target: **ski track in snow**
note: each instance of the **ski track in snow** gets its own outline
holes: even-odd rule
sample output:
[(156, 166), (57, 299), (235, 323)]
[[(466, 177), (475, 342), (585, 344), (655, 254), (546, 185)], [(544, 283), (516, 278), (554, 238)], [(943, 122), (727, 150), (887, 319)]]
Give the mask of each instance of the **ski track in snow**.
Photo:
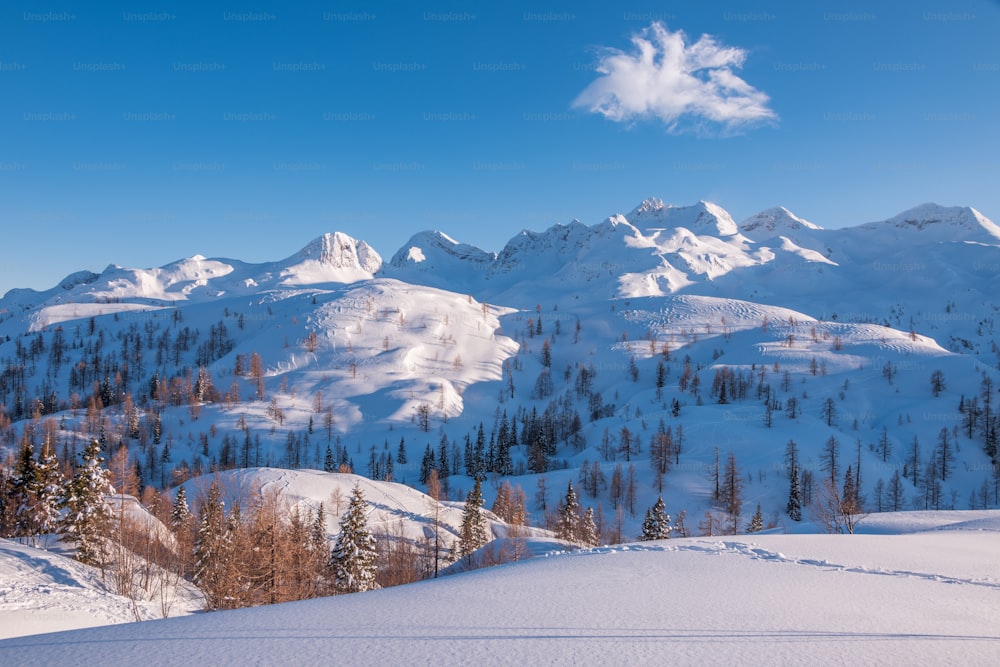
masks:
[(597, 547), (573, 552), (551, 552), (546, 556), (554, 556), (570, 554), (581, 556), (592, 554), (611, 554), (631, 551), (680, 552), (691, 552), (703, 554), (707, 556), (734, 556), (778, 564), (793, 565), (854, 574), (896, 577), (911, 579), (922, 579), (929, 582), (953, 585), (968, 585), (1000, 590), (1000, 579), (995, 581), (980, 579), (953, 577), (936, 573), (907, 570), (883, 569), (871, 569), (861, 565), (844, 565), (824, 560), (809, 558), (791, 558), (779, 551), (770, 550), (752, 542), (728, 540), (721, 540), (706, 543), (662, 544), (633, 544), (622, 546)]
[(736, 554), (758, 560), (821, 568), (828, 571), (837, 571), (855, 574), (924, 579), (924, 580), (937, 583), (973, 585), (1000, 590), (1000, 582), (986, 581), (951, 577), (939, 574), (913, 571), (877, 569), (871, 569), (861, 566), (850, 566), (833, 563), (826, 560), (789, 558), (780, 552), (773, 551), (751, 544), (740, 542), (721, 542), (727, 553)]

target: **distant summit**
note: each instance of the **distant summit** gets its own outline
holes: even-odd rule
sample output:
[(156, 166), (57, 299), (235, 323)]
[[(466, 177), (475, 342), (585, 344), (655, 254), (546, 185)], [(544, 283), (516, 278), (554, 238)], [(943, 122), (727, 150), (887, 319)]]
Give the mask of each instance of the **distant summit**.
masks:
[(628, 214), (624, 216), (631, 224), (644, 231), (671, 228), (685, 228), (698, 235), (727, 236), (736, 235), (740, 231), (729, 213), (721, 207), (710, 202), (701, 201), (691, 206), (677, 206), (664, 204), (662, 200), (655, 198), (645, 200)]
[(284, 267), (280, 273), (283, 283), (290, 285), (323, 282), (349, 283), (371, 278), (382, 267), (382, 257), (364, 241), (360, 241), (340, 232), (325, 234), (312, 241), (301, 250), (281, 263)]
[(889, 227), (904, 231), (917, 231), (927, 235), (932, 235), (946, 241), (980, 241), (990, 243), (1000, 241), (1000, 227), (973, 207), (947, 207), (932, 203), (926, 203), (907, 210), (884, 221), (869, 223), (860, 227), (867, 230), (882, 229)]
[(820, 226), (797, 216), (786, 208), (780, 206), (767, 209), (754, 215), (740, 223), (739, 228), (741, 232), (755, 239), (763, 234), (770, 236), (776, 236), (788, 231), (799, 231), (803, 229), (822, 230)]

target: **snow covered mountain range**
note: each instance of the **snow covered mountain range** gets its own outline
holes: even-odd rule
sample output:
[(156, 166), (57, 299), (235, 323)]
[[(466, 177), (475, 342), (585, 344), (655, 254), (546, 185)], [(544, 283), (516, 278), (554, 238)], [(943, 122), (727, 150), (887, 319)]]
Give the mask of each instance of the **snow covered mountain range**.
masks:
[[(995, 506), (993, 480), (991, 408), (1000, 351), (995, 324), (1000, 282), (1000, 227), (972, 208), (924, 204), (886, 220), (829, 231), (778, 206), (738, 223), (712, 202), (678, 207), (650, 198), (629, 212), (589, 225), (574, 221), (516, 235), (498, 252), (489, 252), (431, 231), (417, 233), (387, 261), (366, 243), (338, 232), (321, 236), (287, 259), (261, 264), (196, 255), (152, 270), (110, 266), (99, 274), (78, 271), (47, 291), (11, 290), (0, 301), (0, 395), (15, 434), (34, 420), (55, 417), (64, 444), (92, 435), (80, 409), (96, 396), (107, 420), (102, 437), (122, 438), (126, 396), (144, 427), (159, 422), (173, 444), (163, 462), (143, 451), (145, 480), (170, 485), (190, 474), (243, 465), (321, 467), (327, 445), (361, 474), (374, 474), (402, 438), (409, 462), (394, 468), (394, 479), (418, 486), (420, 455), (443, 444), (458, 493), (470, 485), (462, 442), (483, 424), (485, 439), (496, 438), (504, 412), (516, 433), (510, 477), (531, 490), (546, 475), (551, 489), (580, 478), (583, 465), (636, 467), (641, 507), (663, 491), (673, 509), (701, 513), (712, 508), (705, 475), (716, 449), (736, 452), (753, 488), (750, 495), (777, 522), (783, 515), (787, 482), (781, 474), (785, 443), (795, 439), (806, 454), (803, 464), (821, 475), (823, 442), (834, 436), (844, 451), (842, 473), (851, 455), (870, 501), (896, 470), (907, 474), (906, 507), (913, 508), (931, 493), (937, 506)], [(664, 484), (652, 491), (648, 441), (660, 421), (674, 429), (681, 425), (687, 441)], [(937, 491), (922, 490), (907, 465), (928, 466), (943, 427), (957, 456)], [(544, 468), (532, 467), (525, 425), (533, 411), (557, 424)], [(249, 433), (258, 438), (253, 457), (235, 454), (229, 444)], [(600, 487), (590, 500), (610, 515), (620, 503)], [(638, 435), (637, 451), (622, 451), (622, 428)], [(719, 378), (733, 372), (737, 382), (719, 397)], [(929, 377), (936, 370), (946, 379), (933, 393)], [(876, 453), (876, 442), (888, 437), (891, 453)], [(974, 399), (981, 416), (969, 416), (963, 407)], [(626, 531), (635, 532), (638, 517), (625, 516)], [(836, 417), (825, 415), (825, 400), (832, 399)]]
[[(11, 290), (0, 301), (0, 458), (8, 466), (25, 438), (45, 439), (65, 463), (73, 461), (85, 441), (97, 437), (112, 451), (126, 445), (143, 484), (171, 491), (186, 483), (198, 488), (216, 472), (238, 488), (247, 479), (282, 489), (307, 511), (356, 477), (327, 471), (348, 468), (362, 477), (377, 505), (373, 517), (419, 542), (432, 504), (457, 535), (461, 501), (478, 476), (489, 508), (504, 480), (526, 492), (530, 525), (545, 526), (570, 483), (595, 515), (602, 544), (636, 540), (644, 512), (661, 495), (672, 516), (686, 515), (688, 535), (747, 528), (756, 505), (771, 532), (811, 532), (822, 526), (823, 489), (856, 484), (870, 525), (882, 525), (875, 512), (989, 510), (1000, 507), (997, 313), (1000, 303), (1000, 227), (974, 209), (926, 204), (879, 222), (829, 230), (777, 206), (737, 223), (718, 205), (672, 206), (651, 198), (630, 211), (589, 225), (576, 221), (515, 235), (499, 252), (482, 250), (435, 231), (418, 232), (386, 261), (370, 245), (339, 232), (321, 235), (289, 258), (261, 264), (195, 255), (158, 268), (74, 272), (48, 291)], [(57, 559), (1, 543), (6, 570), (27, 578), (24, 586), (0, 594), (0, 614), (51, 588)], [(75, 599), (107, 595), (82, 569), (63, 579), (91, 582), (53, 607), (51, 628), (80, 627)], [(807, 561), (758, 554), (748, 542), (712, 546), (693, 542), (677, 548), (691, 558), (709, 548), (796, 569)], [(722, 460), (736, 464), (743, 509), (735, 516), (717, 492)], [(788, 457), (794, 447), (803, 508), (802, 522), (788, 511), (793, 482)], [(443, 506), (423, 496), (428, 466), (440, 471)], [(126, 620), (135, 613), (113, 598), (107, 619)], [(540, 551), (552, 546), (551, 533), (530, 528)], [(52, 563), (30, 577), (23, 563)], [(984, 585), (963, 573), (969, 594)], [(495, 539), (507, 530), (502, 522), (492, 525)]]

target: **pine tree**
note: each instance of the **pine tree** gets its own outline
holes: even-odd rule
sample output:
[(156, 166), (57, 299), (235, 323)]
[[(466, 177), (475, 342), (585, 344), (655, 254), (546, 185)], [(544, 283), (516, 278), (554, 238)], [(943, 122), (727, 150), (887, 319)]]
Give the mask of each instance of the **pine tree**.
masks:
[(477, 479), (472, 490), (466, 498), (459, 539), (458, 552), (459, 557), (469, 558), (471, 554), (488, 542), (486, 517), (482, 513), (483, 500), (481, 488), (481, 481)]
[(38, 503), (39, 483), (38, 467), (34, 454), (34, 448), (30, 437), (25, 433), (18, 455), (10, 481), (8, 494), (13, 520), (13, 536), (27, 537), (37, 534), (36, 508)]
[(430, 444), (427, 444), (425, 450), (422, 460), (419, 479), (422, 484), (427, 484), (430, 476), (431, 470), (437, 470), (437, 464), (433, 449), (431, 448)]
[(13, 536), (13, 520), (10, 493), (11, 481), (11, 476), (5, 466), (0, 466), (0, 537), (7, 538)]
[(789, 497), (786, 507), (786, 511), (790, 519), (797, 521), (801, 521), (802, 517), (802, 507), (803, 501), (801, 488), (797, 446), (795, 442), (790, 440), (786, 448), (786, 460), (788, 464), (789, 486)]
[(170, 526), (175, 532), (188, 523), (192, 517), (187, 501), (185, 488), (181, 485), (178, 489), (175, 500), (172, 507), (170, 518)]
[(581, 511), (575, 491), (570, 481), (566, 494), (563, 500), (560, 504), (557, 528), (555, 532), (558, 538), (573, 542), (577, 542), (580, 534)]
[(60, 517), (59, 506), (65, 494), (65, 481), (61, 472), (59, 462), (52, 448), (47, 445), (43, 447), (36, 471), (37, 475), (37, 498), (36, 521), (37, 528), (40, 533), (49, 533), (57, 531)]
[(232, 578), (229, 571), (229, 559), (231, 550), (221, 486), (217, 481), (213, 481), (199, 509), (197, 530), (193, 547), (194, 563), (194, 579), (205, 595), (207, 609), (222, 609), (232, 605)]
[(315, 578), (315, 587), (314, 594), (318, 596), (327, 594), (329, 590), (329, 582), (326, 575), (329, 571), (328, 564), (328, 559), (331, 552), (327, 537), (325, 507), (321, 502), (309, 528), (309, 553), (311, 566), (310, 570)]
[(747, 532), (750, 533), (760, 532), (763, 528), (763, 520), (760, 503), (758, 503), (754, 514), (747, 528)]
[(107, 501), (107, 496), (114, 494), (109, 472), (104, 468), (98, 441), (93, 439), (82, 454), (82, 461), (68, 487), (64, 502), (67, 511), (61, 523), (61, 531), (67, 540), (76, 544), (76, 558), (82, 562), (100, 566), (104, 564), (105, 550), (105, 540), (110, 530), (112, 511)]
[(36, 532), (43, 534), (55, 532), (59, 527), (59, 507), (66, 492), (66, 485), (62, 473), (59, 469), (59, 460), (51, 446), (44, 445), (35, 470), (35, 500), (34, 521)]
[(669, 538), (672, 531), (671, 519), (665, 510), (665, 505), (662, 497), (658, 497), (654, 505), (647, 510), (642, 526), (642, 532), (639, 538), (642, 541), (647, 541), (665, 539)]
[(581, 521), (580, 528), (579, 541), (586, 546), (598, 546), (600, 542), (596, 525), (593, 508), (588, 507)]
[(792, 465), (790, 476), (790, 486), (788, 502), (786, 507), (786, 511), (790, 519), (794, 521), (802, 521), (802, 494), (801, 489), (800, 474), (797, 462)]
[(342, 593), (362, 592), (377, 588), (376, 578), (378, 570), (376, 562), (376, 541), (367, 524), (367, 516), (368, 506), (359, 484), (355, 484), (349, 504), (340, 521), (340, 532), (331, 553), (329, 564), (333, 572), (336, 589)]

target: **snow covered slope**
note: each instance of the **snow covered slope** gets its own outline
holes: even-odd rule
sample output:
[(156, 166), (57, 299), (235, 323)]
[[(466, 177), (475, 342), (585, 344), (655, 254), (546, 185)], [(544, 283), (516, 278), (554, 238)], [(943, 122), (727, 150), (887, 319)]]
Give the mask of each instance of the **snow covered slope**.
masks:
[[(184, 582), (163, 592), (163, 597), (135, 600), (115, 594), (109, 580), (98, 570), (59, 553), (64, 549), (57, 542), (52, 543), (53, 550), (42, 549), (0, 538), (0, 639), (19, 636), (132, 622), (193, 613), (203, 607), (203, 599), (194, 587)], [(0, 657), (5, 664), (14, 664)]]
[[(870, 506), (879, 507), (898, 472), (894, 509), (998, 507), (990, 445), (995, 430), (1000, 340), (995, 324), (1000, 307), (1000, 243), (993, 224), (973, 209), (923, 205), (885, 221), (832, 231), (778, 207), (736, 225), (722, 208), (706, 202), (680, 207), (651, 200), (590, 225), (576, 221), (518, 234), (498, 253), (482, 251), (438, 232), (418, 233), (385, 264), (364, 242), (336, 233), (323, 235), (289, 258), (260, 265), (196, 256), (154, 269), (110, 267), (100, 275), (78, 273), (47, 292), (14, 291), (0, 301), (0, 400), (12, 424), (1, 421), (3, 457), (13, 454), (25, 434), (46, 429), (67, 462), (86, 437), (126, 443), (146, 482), (169, 487), (214, 470), (248, 467), (323, 468), (328, 447), (338, 462), (367, 477), (385, 477), (377, 462), (404, 451), (406, 463), (394, 459), (393, 480), (420, 488), (422, 460), (429, 449), (440, 472), (448, 471), (452, 502), (471, 487), (472, 474), (487, 475), (487, 506), (502, 475), (526, 491), (531, 521), (542, 523), (570, 481), (579, 487), (585, 469), (597, 480), (581, 501), (603, 515), (603, 530), (619, 539), (635, 539), (644, 511), (662, 493), (673, 514), (685, 508), (695, 524), (720, 505), (711, 500), (707, 470), (733, 452), (747, 479), (745, 515), (759, 502), (769, 523), (791, 529), (784, 512), (789, 490), (783, 450), (794, 440), (813, 483), (826, 478), (824, 448), (832, 438), (840, 449), (832, 478), (838, 486), (852, 465)], [(650, 444), (660, 424), (684, 435), (682, 451), (658, 481), (650, 461)], [(511, 465), (501, 473), (493, 461), (470, 461), (482, 427), (482, 451), (495, 453), (506, 420)], [(619, 521), (621, 479), (634, 478), (635, 497)], [(623, 430), (639, 444), (622, 450)]]
[(0, 663), (24, 665), (79, 664), (91, 661), (95, 645), (100, 647), (100, 661), (112, 664), (318, 664), (332, 661), (346, 665), (397, 664), (661, 664), (666, 660), (681, 664), (995, 664), (1000, 636), (994, 618), (1000, 581), (994, 563), (1000, 540), (1000, 519), (995, 512), (978, 513), (963, 525), (947, 515), (923, 514), (924, 531), (902, 535), (760, 535), (752, 537), (692, 538), (623, 545), (562, 554), (374, 592), (184, 618), (0, 641)]

